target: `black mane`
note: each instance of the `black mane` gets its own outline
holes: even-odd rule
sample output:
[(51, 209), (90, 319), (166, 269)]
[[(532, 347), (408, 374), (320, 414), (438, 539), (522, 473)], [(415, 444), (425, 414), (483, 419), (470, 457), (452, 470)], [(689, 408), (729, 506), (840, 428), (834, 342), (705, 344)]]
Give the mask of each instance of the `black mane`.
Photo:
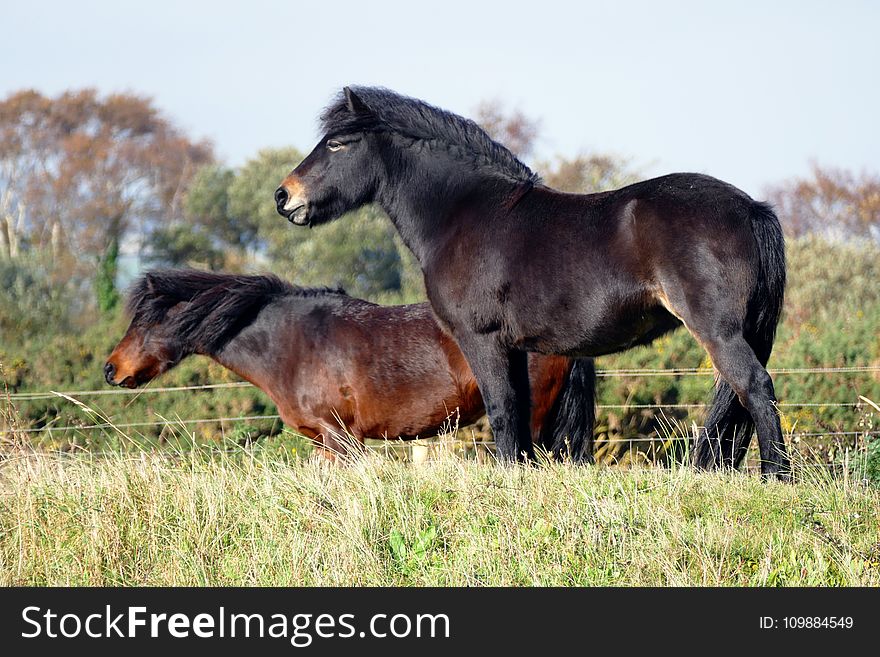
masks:
[(435, 142), (445, 146), (461, 149), (475, 159), (479, 165), (488, 167), (512, 181), (537, 185), (541, 178), (534, 173), (509, 150), (494, 140), (475, 122), (419, 100), (401, 95), (384, 88), (354, 86), (350, 88), (367, 107), (370, 112), (353, 112), (349, 109), (344, 89), (339, 93), (330, 106), (325, 109), (320, 118), (322, 131), (326, 134), (338, 134), (375, 131), (387, 131), (422, 141)]
[(129, 291), (126, 309), (136, 324), (145, 328), (164, 321), (169, 310), (181, 302), (188, 303), (181, 311), (170, 318), (166, 325), (182, 344), (187, 344), (190, 350), (200, 353), (215, 353), (252, 321), (265, 306), (278, 298), (289, 296), (306, 298), (326, 296), (344, 296), (345, 292), (340, 288), (306, 288), (295, 286), (273, 275), (238, 275), (183, 269), (168, 269), (147, 272), (136, 280)]

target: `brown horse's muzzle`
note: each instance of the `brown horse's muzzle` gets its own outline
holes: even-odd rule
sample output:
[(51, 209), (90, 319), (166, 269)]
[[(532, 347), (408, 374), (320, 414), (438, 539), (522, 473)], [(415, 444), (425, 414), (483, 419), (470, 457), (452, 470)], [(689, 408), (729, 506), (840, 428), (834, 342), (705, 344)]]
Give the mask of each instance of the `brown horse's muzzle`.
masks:
[(104, 377), (106, 382), (111, 385), (116, 385), (115, 378), (115, 373), (116, 373), (114, 364), (110, 362), (107, 362), (104, 367)]
[(103, 370), (105, 381), (110, 385), (119, 386), (133, 389), (150, 380), (157, 374), (160, 368), (160, 361), (154, 355), (141, 353), (138, 347), (139, 343), (132, 332), (129, 332), (108, 357)]
[(138, 383), (135, 376), (129, 375), (121, 376), (113, 362), (109, 361), (104, 365), (104, 376), (105, 380), (109, 385), (125, 387), (133, 389), (137, 387)]

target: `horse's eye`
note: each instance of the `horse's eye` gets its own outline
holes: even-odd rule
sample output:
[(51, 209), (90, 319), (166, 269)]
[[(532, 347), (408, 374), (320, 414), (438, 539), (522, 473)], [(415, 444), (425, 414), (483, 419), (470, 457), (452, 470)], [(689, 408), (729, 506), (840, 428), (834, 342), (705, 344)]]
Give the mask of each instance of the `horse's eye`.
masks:
[(343, 148), (344, 144), (337, 140), (328, 140), (327, 145), (328, 150), (333, 151), (337, 151)]

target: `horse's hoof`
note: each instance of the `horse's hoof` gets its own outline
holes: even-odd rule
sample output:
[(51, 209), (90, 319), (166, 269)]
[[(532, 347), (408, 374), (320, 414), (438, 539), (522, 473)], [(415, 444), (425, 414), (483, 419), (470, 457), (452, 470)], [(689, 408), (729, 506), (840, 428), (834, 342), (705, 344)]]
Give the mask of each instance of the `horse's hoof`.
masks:
[(761, 475), (763, 480), (768, 481), (774, 478), (779, 481), (785, 483), (793, 483), (793, 475), (790, 464), (786, 463), (781, 464), (762, 465)]
[(718, 469), (722, 461), (720, 449), (713, 449), (713, 446), (707, 441), (703, 440), (696, 445), (693, 452), (692, 461), (695, 468), (699, 470), (713, 470)]
[(700, 471), (711, 471), (718, 470), (722, 464), (718, 459), (712, 458), (699, 457), (693, 461), (694, 468)]

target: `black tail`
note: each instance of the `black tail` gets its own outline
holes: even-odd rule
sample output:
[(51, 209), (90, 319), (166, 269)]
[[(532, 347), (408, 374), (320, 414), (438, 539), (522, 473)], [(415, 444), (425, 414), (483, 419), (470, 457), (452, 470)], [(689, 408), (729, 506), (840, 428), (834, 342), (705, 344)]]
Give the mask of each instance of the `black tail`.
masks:
[[(751, 213), (751, 227), (758, 247), (759, 269), (757, 283), (749, 298), (744, 328), (744, 337), (755, 353), (760, 363), (765, 367), (770, 357), (777, 327), (783, 306), (786, 277), (784, 238), (779, 221), (769, 204), (754, 202)], [(738, 468), (746, 454), (754, 428), (754, 424), (750, 415), (740, 403), (736, 395), (728, 384), (719, 379), (708, 418), (705, 423), (706, 433), (701, 439), (702, 445), (697, 448), (697, 464), (703, 468), (721, 464)]]
[(558, 459), (569, 458), (575, 462), (592, 462), (593, 436), (595, 417), (595, 370), (592, 358), (574, 359), (564, 386), (544, 424), (540, 442), (549, 450), (553, 457)]

